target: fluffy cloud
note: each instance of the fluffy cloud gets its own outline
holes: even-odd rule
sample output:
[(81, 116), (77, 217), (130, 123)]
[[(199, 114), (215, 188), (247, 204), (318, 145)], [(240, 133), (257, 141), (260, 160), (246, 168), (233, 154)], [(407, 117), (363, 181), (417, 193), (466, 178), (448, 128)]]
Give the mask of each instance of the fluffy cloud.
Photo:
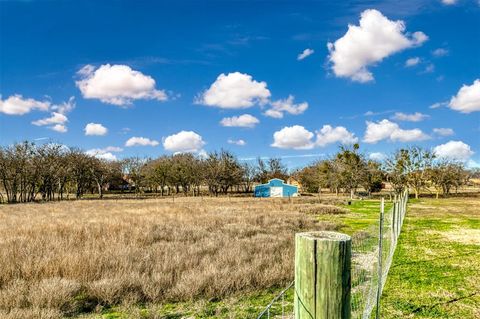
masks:
[(333, 127), (329, 125), (324, 125), (321, 130), (316, 132), (316, 145), (322, 147), (330, 144), (339, 142), (343, 144), (353, 144), (358, 142), (358, 138), (354, 134), (350, 132), (344, 127), (340, 126), (336, 127)]
[(308, 108), (308, 103), (304, 102), (296, 104), (294, 102), (294, 96), (289, 95), (287, 99), (282, 99), (272, 102), (271, 103), (271, 109), (267, 110), (264, 115), (275, 118), (283, 118), (285, 112), (294, 115), (298, 115), (304, 113)]
[(55, 131), (58, 132), (62, 133), (66, 133), (68, 129), (67, 128), (65, 125), (61, 124), (56, 124), (54, 125), (48, 128), (50, 128), (50, 129)]
[(31, 98), (23, 98), (22, 95), (17, 94), (11, 96), (4, 100), (0, 97), (0, 112), (10, 115), (23, 115), (30, 112), (34, 110), (48, 111), (51, 105), (50, 101), (41, 101), (35, 100)]
[(435, 154), (439, 157), (448, 159), (465, 161), (469, 159), (474, 153), (469, 145), (461, 141), (448, 141), (450, 142), (436, 146), (434, 149)]
[(433, 131), (436, 134), (440, 136), (449, 136), (454, 134), (454, 133), (453, 129), (449, 128), (434, 128)]
[(295, 125), (290, 127), (285, 127), (279, 131), (275, 132), (273, 136), (275, 141), (270, 146), (278, 148), (303, 149), (310, 149), (314, 147), (314, 144), (312, 140), (314, 134), (303, 127), (304, 126)]
[(182, 153), (189, 152), (200, 152), (206, 143), (205, 143), (200, 135), (192, 131), (181, 131), (181, 132), (169, 136), (164, 139), (163, 144), (164, 148), (169, 151)]
[(227, 141), (229, 144), (233, 144), (239, 146), (245, 146), (246, 144), (246, 142), (242, 139), (236, 140), (230, 139)]
[(344, 127), (340, 126), (336, 127), (332, 127), (331, 125), (325, 125), (319, 130), (315, 132), (315, 134), (309, 131), (302, 126), (295, 125), (290, 127), (286, 127), (274, 133), (274, 142), (271, 146), (279, 148), (302, 149), (310, 149), (316, 147), (324, 147), (330, 144), (336, 143), (347, 144), (352, 144), (358, 142), (358, 138)]
[(436, 57), (440, 57), (448, 55), (449, 51), (443, 48), (439, 48), (432, 51), (432, 55), (434, 55)]
[(40, 126), (46, 126), (50, 129), (58, 132), (63, 133), (67, 132), (67, 128), (65, 124), (68, 122), (68, 118), (65, 114), (74, 109), (75, 105), (75, 99), (72, 95), (69, 100), (58, 105), (51, 105), (49, 110), (55, 110), (50, 114), (52, 116), (41, 119), (32, 122), (33, 125)]
[(116, 155), (112, 154), (114, 153), (108, 152), (107, 153), (101, 154), (96, 155), (96, 157), (104, 160), (111, 161), (116, 161), (117, 159)]
[(470, 113), (476, 111), (480, 111), (480, 79), (476, 79), (472, 85), (463, 85), (458, 92), (457, 95), (452, 97), (449, 103), (449, 107), (454, 110), (464, 113)]
[(141, 146), (155, 146), (159, 145), (159, 142), (155, 140), (152, 140), (148, 138), (142, 137), (132, 137), (128, 139), (125, 144), (126, 147)]
[(220, 122), (221, 125), (227, 127), (247, 127), (252, 128), (260, 122), (257, 118), (249, 114), (242, 114), (244, 115), (229, 117), (223, 118)]
[(405, 67), (411, 67), (415, 66), (419, 64), (421, 60), (419, 57), (415, 57), (407, 59), (405, 63)]
[(53, 112), (51, 117), (48, 117), (43, 119), (37, 120), (32, 122), (33, 125), (40, 126), (50, 125), (59, 124), (63, 124), (67, 122), (68, 120), (68, 118), (63, 114), (55, 112)]
[(110, 161), (114, 161), (117, 160), (117, 156), (112, 153), (115, 152), (120, 152), (124, 150), (121, 147), (109, 146), (108, 147), (100, 149), (91, 149), (86, 151), (85, 153), (89, 155), (94, 156), (98, 158), (103, 159)]
[(382, 140), (398, 141), (403, 142), (421, 141), (429, 138), (429, 136), (424, 133), (419, 129), (415, 129), (405, 130), (400, 128), (398, 124), (390, 121), (386, 119), (384, 119), (376, 123), (368, 121), (366, 122), (367, 126), (364, 138), (364, 142), (369, 143), (376, 143)]
[(302, 60), (306, 58), (314, 53), (314, 50), (309, 48), (306, 49), (301, 53), (297, 56), (297, 60)]
[(84, 127), (85, 135), (89, 135), (94, 136), (92, 135), (102, 136), (108, 133), (108, 129), (101, 124), (97, 123), (89, 123)]
[(234, 72), (226, 75), (222, 73), (217, 78), (215, 82), (211, 84), (210, 88), (201, 94), (200, 98), (197, 98), (196, 103), (228, 109), (248, 108), (258, 104), (263, 105), (267, 103), (271, 95), (266, 82), (258, 82), (253, 80), (252, 76), (238, 72)]
[(400, 121), (406, 121), (417, 122), (422, 121), (427, 118), (430, 116), (419, 112), (416, 112), (412, 114), (408, 114), (400, 112), (396, 112), (392, 118), (393, 119)]
[(154, 99), (159, 101), (163, 101), (167, 100), (167, 96), (164, 90), (159, 90), (155, 89), (156, 83), (153, 78), (138, 71), (132, 70), (128, 65), (113, 65), (107, 64), (101, 66), (95, 70), (95, 66), (87, 65), (77, 72), (80, 78), (76, 83), (84, 98), (89, 99), (98, 99), (105, 103), (122, 106), (131, 104), (133, 100), (142, 99)]
[(377, 10), (369, 9), (362, 12), (359, 25), (349, 25), (348, 30), (344, 36), (332, 43), (328, 43), (328, 48), (330, 53), (329, 60), (332, 64), (333, 73), (338, 77), (347, 77), (359, 82), (367, 82), (373, 80), (373, 75), (366, 67), (381, 61), (385, 58), (404, 49), (420, 45), (429, 38), (422, 32), (414, 32), (410, 37), (405, 31), (405, 24), (402, 20), (394, 21), (390, 20)]

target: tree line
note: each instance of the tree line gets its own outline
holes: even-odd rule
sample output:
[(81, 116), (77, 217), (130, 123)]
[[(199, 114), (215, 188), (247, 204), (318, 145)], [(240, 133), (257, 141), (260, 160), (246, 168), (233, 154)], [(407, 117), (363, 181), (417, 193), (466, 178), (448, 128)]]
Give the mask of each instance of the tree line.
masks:
[(440, 194), (448, 195), (453, 189), (457, 190), (468, 183), (469, 179), (474, 176), (479, 175), (478, 171), (468, 171), (462, 162), (439, 158), (430, 150), (415, 146), (399, 149), (381, 162), (368, 159), (365, 155), (359, 152), (359, 145), (355, 144), (351, 147), (341, 147), (339, 152), (329, 159), (321, 160), (300, 170), (296, 173), (302, 184), (309, 192), (320, 192), (322, 188), (326, 188), (335, 193), (341, 192), (350, 193), (351, 198), (361, 186), (368, 196), (373, 192), (378, 192), (389, 182), (394, 193), (400, 193), (404, 188), (412, 189), (417, 199), (422, 191), (434, 188), (437, 199)]
[(302, 183), (303, 191), (317, 193), (326, 188), (335, 193), (344, 192), (352, 197), (361, 188), (368, 194), (380, 191), (387, 181), (397, 193), (408, 186), (417, 196), (423, 189), (434, 187), (438, 198), (440, 193), (447, 195), (453, 190), (466, 184), (471, 174), (462, 163), (437, 159), (431, 151), (417, 147), (412, 147), (399, 150), (381, 162), (370, 160), (360, 152), (358, 144), (348, 147), (342, 147), (331, 158), (321, 160), (290, 173), (279, 158), (257, 159), (255, 163), (241, 161), (231, 152), (224, 150), (211, 152), (202, 157), (187, 153), (161, 156), (155, 159), (132, 157), (117, 161), (109, 161), (87, 154), (79, 148), (72, 148), (57, 144), (36, 145), (29, 141), (8, 146), (0, 147), (0, 201), (8, 203), (59, 200), (73, 196), (78, 199), (88, 193), (97, 193), (99, 198), (103, 197), (105, 190), (129, 191), (137, 193), (152, 192), (161, 196), (181, 193), (185, 195), (198, 196), (203, 190), (214, 196), (231, 192), (251, 192), (255, 184), (264, 183), (273, 178), (287, 179), (292, 176)]
[(224, 150), (208, 153), (205, 158), (188, 153), (161, 156), (155, 159), (132, 157), (117, 161), (108, 161), (88, 154), (78, 148), (71, 148), (57, 144), (36, 145), (30, 142), (24, 142), (0, 148), (0, 202), (14, 203), (34, 201), (40, 199), (46, 201), (65, 199), (72, 195), (78, 199), (88, 193), (98, 193), (98, 197), (102, 198), (105, 190), (131, 191), (137, 194), (141, 192), (155, 192), (162, 196), (181, 193), (188, 195), (199, 196), (202, 186), (206, 186), (210, 194), (217, 196), (233, 190), (240, 192), (251, 192), (255, 183), (264, 183), (273, 178), (287, 179), (289, 173), (281, 160), (274, 158), (266, 160), (258, 159), (256, 164), (243, 163), (229, 151)]

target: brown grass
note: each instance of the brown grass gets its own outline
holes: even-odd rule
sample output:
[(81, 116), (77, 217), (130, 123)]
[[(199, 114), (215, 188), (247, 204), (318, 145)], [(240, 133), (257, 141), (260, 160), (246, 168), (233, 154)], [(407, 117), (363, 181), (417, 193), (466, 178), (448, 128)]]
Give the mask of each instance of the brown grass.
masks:
[(0, 317), (53, 318), (92, 310), (99, 305), (106, 306), (118, 304), (128, 305), (140, 302), (162, 302), (217, 298), (286, 284), (293, 276), (293, 236), (296, 231), (332, 229), (337, 225), (316, 223), (314, 216), (296, 212), (305, 205), (300, 199), (290, 202), (283, 200), (182, 198), (173, 203), (171, 199), (153, 200), (129, 200), (83, 201), (0, 206)]

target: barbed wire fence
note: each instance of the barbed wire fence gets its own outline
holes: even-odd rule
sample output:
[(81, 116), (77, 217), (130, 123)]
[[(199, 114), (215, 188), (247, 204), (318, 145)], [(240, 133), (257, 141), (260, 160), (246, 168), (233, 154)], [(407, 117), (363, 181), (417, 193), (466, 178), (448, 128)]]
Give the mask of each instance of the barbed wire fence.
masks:
[[(351, 319), (362, 319), (379, 318), (380, 312), (380, 299), (388, 274), (391, 265), (406, 213), (408, 198), (408, 191), (406, 190), (394, 197), (392, 207), (386, 212), (383, 197), (381, 203), (379, 218), (366, 228), (356, 232), (352, 236), (351, 285)], [(287, 319), (294, 318), (293, 308), (294, 300), (294, 280), (267, 305), (265, 309), (258, 315), (257, 319), (266, 318), (278, 318)]]

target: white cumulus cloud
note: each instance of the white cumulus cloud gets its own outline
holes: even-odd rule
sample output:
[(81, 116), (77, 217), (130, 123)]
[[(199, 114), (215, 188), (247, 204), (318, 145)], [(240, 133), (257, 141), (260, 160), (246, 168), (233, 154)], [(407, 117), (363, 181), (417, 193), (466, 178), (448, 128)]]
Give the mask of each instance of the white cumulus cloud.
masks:
[(286, 127), (274, 133), (274, 141), (271, 146), (279, 148), (300, 149), (311, 149), (315, 147), (324, 147), (330, 144), (336, 143), (347, 144), (352, 144), (358, 142), (358, 139), (355, 134), (350, 132), (343, 126), (333, 127), (330, 125), (325, 125), (319, 130), (314, 132), (315, 134), (309, 131), (302, 126), (298, 125), (293, 125), (295, 126)]
[(423, 114), (419, 112), (416, 112), (412, 114), (408, 114), (401, 112), (396, 112), (392, 118), (393, 119), (400, 121), (404, 121), (417, 122), (422, 121), (429, 117), (429, 115)]
[(271, 102), (271, 108), (264, 113), (264, 115), (275, 118), (283, 118), (285, 112), (294, 115), (298, 115), (304, 113), (308, 108), (308, 103), (304, 102), (296, 104), (294, 103), (294, 99), (295, 99), (293, 95), (289, 95), (288, 98), (275, 101)]
[(21, 94), (16, 94), (11, 96), (4, 100), (0, 97), (0, 112), (10, 115), (23, 115), (28, 113), (34, 110), (44, 111), (48, 111), (51, 105), (50, 101), (40, 101), (30, 98), (24, 98)]
[(117, 159), (116, 155), (110, 152), (106, 152), (106, 153), (96, 155), (96, 157), (104, 160), (111, 161), (116, 161)]
[(118, 159), (117, 158), (115, 154), (112, 153), (115, 152), (120, 152), (124, 150), (121, 147), (109, 146), (108, 147), (102, 148), (98, 148), (87, 150), (85, 153), (89, 155), (94, 156), (98, 158), (103, 159), (110, 161), (114, 161)]
[(66, 133), (68, 130), (66, 126), (62, 124), (56, 124), (54, 125), (48, 128), (50, 128), (50, 129), (60, 133)]
[(302, 60), (306, 58), (314, 53), (314, 50), (309, 48), (306, 49), (301, 53), (297, 56), (297, 60)]
[(316, 132), (316, 145), (321, 147), (338, 142), (342, 144), (353, 144), (358, 142), (358, 138), (354, 134), (350, 132), (343, 126), (333, 127), (330, 125), (324, 125), (320, 130)]
[(50, 117), (49, 117), (38, 120), (32, 122), (33, 125), (40, 126), (50, 125), (59, 124), (63, 124), (67, 122), (68, 120), (67, 116), (63, 114), (55, 112), (54, 111)]
[(449, 136), (454, 134), (454, 130), (450, 128), (434, 128), (433, 131), (436, 134), (440, 136)]
[(311, 138), (315, 137), (313, 133), (307, 130), (302, 126), (296, 125), (289, 127), (285, 127), (279, 131), (275, 132), (273, 136), (274, 141), (270, 146), (278, 148), (297, 149), (310, 149), (314, 147), (314, 143)]
[(89, 99), (98, 99), (105, 103), (122, 106), (131, 104), (133, 100), (142, 99), (154, 99), (159, 101), (163, 101), (167, 100), (167, 95), (164, 90), (160, 90), (156, 89), (156, 83), (153, 78), (138, 71), (132, 69), (126, 65), (114, 65), (106, 64), (96, 68), (91, 65), (87, 65), (77, 72), (80, 78), (76, 83), (84, 98)]
[(227, 127), (245, 127), (252, 128), (260, 122), (257, 118), (249, 114), (242, 114), (244, 115), (229, 117), (223, 118), (220, 122), (221, 125)]
[(90, 136), (95, 136), (93, 135), (102, 136), (108, 133), (108, 129), (101, 124), (97, 123), (89, 123), (84, 127), (85, 135)]
[(333, 43), (328, 43), (329, 55), (329, 60), (332, 64), (333, 73), (338, 77), (348, 77), (354, 81), (363, 82), (373, 81), (374, 77), (367, 67), (378, 62), (391, 55), (404, 49), (420, 45), (429, 38), (422, 32), (414, 32), (411, 36), (405, 32), (406, 28), (404, 22), (400, 20), (394, 21), (390, 20), (377, 10), (373, 9), (369, 9), (362, 12), (359, 25), (349, 25), (346, 34)]
[(474, 153), (469, 145), (461, 141), (451, 141), (434, 147), (434, 151), (437, 156), (441, 158), (445, 158), (448, 159), (465, 161), (469, 159)]
[(245, 146), (246, 144), (246, 142), (242, 139), (235, 140), (231, 139), (229, 139), (226, 141), (230, 144), (233, 144), (239, 146)]
[(202, 151), (203, 146), (206, 144), (200, 135), (192, 131), (180, 131), (180, 132), (169, 136), (164, 139), (163, 143), (164, 149), (173, 152), (187, 153), (185, 152), (193, 152), (193, 153)]
[(238, 72), (234, 72), (226, 75), (222, 73), (217, 78), (215, 82), (211, 84), (210, 88), (205, 91), (196, 99), (196, 103), (228, 109), (235, 109), (248, 108), (258, 104), (263, 105), (267, 103), (271, 95), (266, 82), (258, 82), (253, 79), (251, 75)]
[(469, 113), (477, 111), (480, 111), (480, 79), (476, 79), (472, 85), (463, 85), (458, 92), (457, 95), (452, 97), (449, 103), (449, 107), (454, 110), (458, 111), (462, 113)]
[(406, 142), (419, 141), (431, 138), (418, 128), (406, 130), (400, 128), (398, 124), (385, 119), (378, 122), (372, 122), (368, 121), (366, 122), (367, 126), (364, 137), (364, 142), (369, 143), (376, 143), (383, 140)]
[(38, 126), (46, 126), (50, 129), (64, 134), (68, 130), (65, 124), (68, 122), (68, 118), (66, 114), (71, 111), (75, 108), (75, 99), (72, 95), (68, 101), (57, 105), (51, 105), (49, 110), (53, 110), (50, 117), (48, 117), (34, 121), (32, 121), (32, 124)]
[(141, 146), (155, 146), (159, 145), (159, 142), (158, 141), (143, 137), (132, 137), (128, 139), (125, 144), (126, 147)]

